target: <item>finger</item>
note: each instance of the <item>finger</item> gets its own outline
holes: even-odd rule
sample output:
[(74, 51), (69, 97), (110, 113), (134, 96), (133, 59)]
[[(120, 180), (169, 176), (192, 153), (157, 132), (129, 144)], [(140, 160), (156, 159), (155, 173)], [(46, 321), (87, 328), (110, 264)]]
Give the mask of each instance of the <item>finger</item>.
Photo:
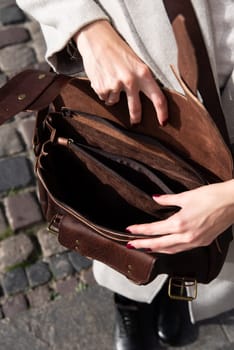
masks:
[(138, 90), (133, 91), (133, 90), (130, 91), (126, 90), (127, 99), (128, 103), (128, 107), (130, 116), (130, 122), (131, 124), (135, 124), (140, 123), (141, 119), (142, 108), (141, 107), (141, 103)]
[(105, 101), (108, 97), (111, 91), (110, 89), (103, 88), (105, 87), (92, 81), (88, 75), (88, 79), (89, 78), (91, 82), (91, 86), (94, 91), (97, 95), (98, 97), (101, 101)]
[(166, 206), (182, 206), (182, 193), (178, 193), (180, 194), (153, 194), (152, 197), (154, 201), (161, 205)]
[(152, 102), (156, 111), (158, 120), (160, 125), (165, 126), (168, 118), (168, 109), (166, 97), (164, 95), (162, 91), (156, 82), (152, 76), (152, 81), (150, 78), (150, 84), (148, 79), (142, 90), (142, 87), (141, 90)]
[[(159, 221), (160, 222), (156, 222), (144, 224), (131, 225), (126, 228), (126, 231), (133, 234), (140, 235), (157, 235), (168, 234), (169, 231), (165, 228), (164, 231), (166, 232), (162, 233), (163, 227), (164, 225), (160, 225), (161, 222)], [(168, 227), (170, 226), (168, 225), (167, 225)]]
[(112, 105), (118, 102), (120, 97), (120, 91), (111, 91), (109, 94), (109, 95), (105, 101), (105, 104), (108, 105)]
[(175, 254), (175, 253), (187, 250), (192, 248), (187, 243), (183, 243), (182, 240), (181, 234), (175, 234), (171, 235), (167, 235), (162, 237), (156, 238), (143, 239), (133, 240), (128, 242), (127, 247), (138, 249), (143, 249), (154, 252), (170, 254)]
[(106, 100), (108, 97), (110, 92), (109, 91), (105, 92), (101, 92), (92, 87), (98, 97), (101, 101), (106, 101)]
[(129, 225), (125, 230), (133, 234), (154, 235), (158, 235), (158, 236), (171, 234), (184, 233), (186, 229), (186, 225), (184, 223), (179, 211), (168, 218), (167, 219), (151, 223), (143, 224)]
[(107, 100), (110, 93), (109, 91), (105, 92), (106, 93), (102, 92), (99, 92), (95, 91), (101, 101), (106, 101)]

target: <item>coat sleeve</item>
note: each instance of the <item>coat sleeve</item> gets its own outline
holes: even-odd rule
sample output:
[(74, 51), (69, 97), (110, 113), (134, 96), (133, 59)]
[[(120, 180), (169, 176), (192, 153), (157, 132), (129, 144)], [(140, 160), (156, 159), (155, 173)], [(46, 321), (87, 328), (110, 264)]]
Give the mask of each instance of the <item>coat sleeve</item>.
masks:
[(45, 39), (47, 49), (46, 58), (55, 71), (66, 74), (75, 74), (79, 69), (79, 62), (71, 61), (66, 48), (68, 43), (74, 34), (83, 27), (92, 22), (103, 19), (109, 20), (108, 16), (95, 0), (16, 0), (19, 7), (39, 22)]

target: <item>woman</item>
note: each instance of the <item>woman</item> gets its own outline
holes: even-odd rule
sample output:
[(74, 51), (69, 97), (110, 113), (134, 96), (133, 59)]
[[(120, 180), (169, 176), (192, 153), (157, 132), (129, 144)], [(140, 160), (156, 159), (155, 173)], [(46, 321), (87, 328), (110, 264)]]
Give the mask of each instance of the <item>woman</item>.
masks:
[[(47, 44), (47, 59), (56, 72), (74, 75), (80, 70), (82, 63), (96, 93), (107, 105), (117, 104), (121, 90), (126, 93), (130, 115), (131, 123), (138, 123), (141, 118), (141, 106), (139, 96), (140, 90), (152, 101), (158, 116), (159, 123), (163, 126), (168, 118), (166, 101), (154, 77), (158, 78), (165, 86), (181, 90), (170, 69), (170, 64), (176, 65), (177, 52), (174, 36), (162, 1), (147, 1), (71, 0), (49, 1), (35, 0), (17, 0), (19, 5), (39, 21)], [(204, 186), (194, 190), (172, 195), (155, 196), (154, 200), (163, 205), (179, 205), (182, 209), (167, 220), (148, 224), (132, 225), (127, 228), (131, 233), (145, 233), (149, 239), (129, 241), (127, 248), (146, 248), (158, 252), (170, 254), (208, 244), (234, 222), (234, 179), (226, 182)], [(222, 93), (221, 97), (231, 142), (234, 143), (234, 73), (233, 68), (234, 54), (234, 6), (232, 0), (212, 1), (192, 0), (201, 27), (218, 88)], [(120, 335), (120, 324), (124, 319), (122, 310), (131, 310), (141, 302), (150, 303), (158, 299), (158, 295), (166, 301), (163, 287), (168, 276), (160, 276), (147, 286), (137, 286), (103, 264), (95, 262), (94, 273), (98, 282), (116, 293), (116, 304), (119, 312), (116, 345), (118, 349), (139, 349), (143, 348), (134, 337), (136, 333)], [(234, 256), (234, 244), (232, 244), (224, 266), (218, 278), (208, 285), (200, 285), (197, 299), (189, 305), (191, 322), (214, 316), (233, 307), (234, 303), (234, 276), (233, 272)], [(167, 301), (159, 311), (158, 326), (158, 337), (171, 344), (180, 332), (180, 322), (177, 308), (172, 321)], [(72, 38), (79, 51), (75, 53), (77, 59), (71, 59), (71, 48), (68, 44)], [(163, 235), (169, 233), (166, 237), (154, 239), (149, 236), (158, 234)], [(137, 318), (129, 311), (131, 322)], [(171, 301), (170, 307), (179, 306)], [(138, 330), (138, 334), (142, 335), (143, 330)]]

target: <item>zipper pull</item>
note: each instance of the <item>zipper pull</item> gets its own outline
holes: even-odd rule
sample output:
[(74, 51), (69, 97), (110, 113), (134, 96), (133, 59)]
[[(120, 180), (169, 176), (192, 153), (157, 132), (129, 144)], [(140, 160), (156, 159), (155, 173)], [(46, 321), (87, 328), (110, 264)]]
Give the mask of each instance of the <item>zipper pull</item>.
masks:
[(74, 140), (70, 138), (58, 137), (57, 140), (57, 144), (64, 146), (69, 148), (71, 144), (74, 144)]

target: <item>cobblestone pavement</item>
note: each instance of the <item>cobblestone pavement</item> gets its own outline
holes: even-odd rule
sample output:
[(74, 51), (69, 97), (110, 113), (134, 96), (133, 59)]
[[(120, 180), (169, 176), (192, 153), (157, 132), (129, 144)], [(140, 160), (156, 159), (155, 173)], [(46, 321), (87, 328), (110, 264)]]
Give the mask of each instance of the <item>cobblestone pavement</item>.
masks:
[[(82, 288), (86, 283), (85, 277), (91, 267), (91, 261), (78, 255), (74, 252), (68, 251), (57, 243), (56, 237), (47, 232), (37, 198), (36, 183), (33, 171), (33, 156), (31, 142), (35, 116), (29, 113), (21, 113), (0, 128), (0, 236), (1, 318), (11, 317), (23, 310), (32, 307), (39, 306), (47, 301), (54, 299), (65, 292)], [(14, 0), (0, 0), (0, 86), (4, 85), (9, 78), (26, 68), (35, 68), (48, 70), (48, 66), (44, 61), (45, 45), (38, 24), (27, 17), (16, 5)]]
[[(38, 202), (35, 178), (33, 172), (33, 155), (31, 147), (31, 139), (35, 116), (29, 113), (21, 113), (0, 128), (0, 320), (0, 350), (39, 349), (83, 349), (87, 350), (100, 349), (112, 349), (113, 317), (113, 307), (110, 293), (97, 286), (93, 279), (91, 271), (91, 261), (74, 252), (68, 251), (57, 243), (56, 238), (47, 231)], [(45, 46), (38, 24), (26, 16), (16, 5), (14, 0), (0, 0), (0, 86), (4, 85), (8, 79), (24, 69), (31, 67), (48, 70), (48, 66), (44, 61)], [(234, 349), (234, 312), (231, 311), (217, 318), (201, 323), (192, 328), (187, 329), (185, 336), (186, 342), (180, 349)]]

